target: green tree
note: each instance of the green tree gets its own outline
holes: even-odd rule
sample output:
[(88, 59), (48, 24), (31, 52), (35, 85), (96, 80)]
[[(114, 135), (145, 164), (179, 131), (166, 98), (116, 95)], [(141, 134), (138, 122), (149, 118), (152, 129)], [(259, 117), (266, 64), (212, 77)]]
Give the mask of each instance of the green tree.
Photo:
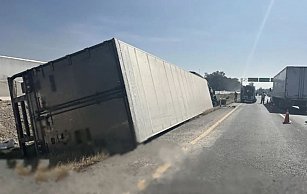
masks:
[(240, 83), (238, 79), (236, 78), (228, 78), (224, 72), (222, 71), (216, 71), (210, 74), (206, 73), (205, 72), (205, 77), (207, 80), (210, 87), (212, 87), (212, 89), (216, 91), (227, 90), (229, 91), (238, 90), (240, 89)]

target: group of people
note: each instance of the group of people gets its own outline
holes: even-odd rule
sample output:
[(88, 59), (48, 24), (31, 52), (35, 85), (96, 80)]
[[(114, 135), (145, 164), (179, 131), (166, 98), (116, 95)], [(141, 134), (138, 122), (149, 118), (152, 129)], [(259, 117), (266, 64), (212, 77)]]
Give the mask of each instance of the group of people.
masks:
[(265, 100), (265, 96), (266, 96), (264, 92), (261, 94), (261, 104), (264, 104)]
[[(209, 86), (210, 95), (214, 106), (218, 104), (218, 103), (214, 90), (210, 87)], [(262, 92), (261, 97), (261, 102), (259, 103), (263, 104), (265, 103), (265, 99), (266, 95), (264, 92)], [(234, 102), (237, 102), (238, 93), (235, 91), (234, 96)]]

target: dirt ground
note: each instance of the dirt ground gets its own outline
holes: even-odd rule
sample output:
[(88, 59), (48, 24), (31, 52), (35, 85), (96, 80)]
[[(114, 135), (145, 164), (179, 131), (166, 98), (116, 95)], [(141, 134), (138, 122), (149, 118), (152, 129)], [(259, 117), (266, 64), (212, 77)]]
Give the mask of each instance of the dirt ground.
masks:
[(0, 143), (7, 140), (12, 139), (14, 139), (16, 143), (17, 141), (17, 135), (16, 131), (14, 118), (11, 103), (11, 101), (0, 101)]

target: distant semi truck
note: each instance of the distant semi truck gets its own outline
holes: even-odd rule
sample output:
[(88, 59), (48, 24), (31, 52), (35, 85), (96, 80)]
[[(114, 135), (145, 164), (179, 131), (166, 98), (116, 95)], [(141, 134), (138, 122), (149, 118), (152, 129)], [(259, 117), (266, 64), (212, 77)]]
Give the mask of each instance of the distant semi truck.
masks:
[(287, 66), (273, 78), (273, 83), (272, 100), (276, 106), (281, 107), (279, 108), (287, 109), (293, 106), (298, 106), (301, 111), (307, 111), (307, 67)]
[(241, 88), (240, 97), (240, 101), (244, 103), (254, 103), (256, 102), (255, 91), (255, 86), (249, 85), (245, 85), (247, 86), (242, 86)]

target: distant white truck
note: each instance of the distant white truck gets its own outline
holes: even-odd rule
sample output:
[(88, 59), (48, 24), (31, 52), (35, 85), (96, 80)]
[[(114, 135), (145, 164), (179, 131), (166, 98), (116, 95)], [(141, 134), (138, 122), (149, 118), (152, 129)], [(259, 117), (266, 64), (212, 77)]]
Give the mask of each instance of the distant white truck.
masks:
[(288, 109), (294, 106), (298, 106), (301, 111), (305, 112), (307, 109), (307, 66), (287, 66), (273, 78), (272, 100), (276, 106), (284, 109)]
[(7, 77), (13, 75), (17, 73), (37, 66), (46, 63), (46, 62), (34, 60), (18, 58), (15, 57), (5, 56), (0, 55), (0, 100), (5, 100), (10, 99), (9, 89), (8, 88)]

